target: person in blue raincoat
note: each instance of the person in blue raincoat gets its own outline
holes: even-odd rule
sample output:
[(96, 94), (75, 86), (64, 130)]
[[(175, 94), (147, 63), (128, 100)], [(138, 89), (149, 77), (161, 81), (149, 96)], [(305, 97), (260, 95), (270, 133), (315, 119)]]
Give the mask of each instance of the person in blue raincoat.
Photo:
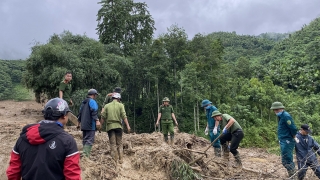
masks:
[(278, 118), (278, 137), (280, 145), (281, 154), (281, 158), (282, 164), (287, 170), (289, 177), (292, 177), (295, 173), (295, 165), (293, 161), (293, 150), (295, 146), (295, 138), (297, 131), (297, 129), (293, 120), (290, 114), (283, 109), (285, 108), (281, 102), (273, 102), (270, 109), (274, 111)]
[[(207, 121), (207, 125), (205, 131), (205, 135), (208, 135), (209, 132), (211, 142), (213, 142), (220, 134), (220, 132), (219, 121), (215, 121), (211, 116), (212, 112), (219, 109), (212, 105), (212, 102), (207, 99), (206, 99), (202, 101), (201, 106), (202, 107), (205, 109), (206, 113)], [(215, 156), (217, 157), (221, 157), (221, 149), (220, 140), (218, 140), (213, 144)]]
[(296, 134), (297, 142), (295, 146), (296, 155), (298, 167), (298, 179), (300, 180), (304, 179), (309, 166), (312, 170), (313, 170), (316, 176), (320, 179), (320, 166), (318, 162), (317, 158), (315, 154), (316, 152), (319, 156), (320, 154), (320, 149), (319, 144), (308, 134), (311, 133), (310, 127), (306, 124), (302, 125), (300, 131)]

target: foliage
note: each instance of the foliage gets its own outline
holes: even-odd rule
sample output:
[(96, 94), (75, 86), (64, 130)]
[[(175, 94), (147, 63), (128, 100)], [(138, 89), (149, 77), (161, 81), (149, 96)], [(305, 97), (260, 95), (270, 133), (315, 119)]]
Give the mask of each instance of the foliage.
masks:
[(103, 0), (98, 4), (101, 4), (102, 8), (98, 11), (97, 18), (98, 24), (96, 29), (97, 29), (100, 41), (104, 44), (116, 43), (118, 47), (122, 49), (124, 54), (127, 55), (133, 54), (134, 52), (135, 45), (145, 45), (149, 43), (153, 37), (153, 33), (155, 29), (154, 24), (155, 23), (147, 8), (146, 3), (136, 2), (132, 0)]
[(202, 177), (198, 174), (193, 171), (188, 164), (183, 161), (174, 159), (172, 163), (171, 164), (170, 170), (171, 172), (171, 179), (180, 180), (193, 180), (202, 179)]
[[(273, 101), (281, 101), (292, 116), (297, 126), (308, 122), (314, 130), (320, 128), (319, 84), (319, 26), (319, 18), (303, 28), (299, 31), (289, 34), (273, 34), (269, 33), (256, 36), (238, 35), (234, 32), (215, 32), (207, 35), (197, 34), (189, 39), (185, 30), (177, 25), (173, 25), (168, 28), (167, 32), (152, 40), (153, 26), (153, 21), (144, 3), (134, 3), (128, 0), (101, 1), (102, 7), (98, 14), (100, 42), (81, 35), (75, 35), (66, 31), (59, 35), (54, 34), (46, 44), (37, 44), (32, 49), (32, 53), (26, 62), (24, 77), (24, 84), (36, 93), (37, 101), (40, 102), (40, 95), (45, 94), (50, 98), (58, 95), (57, 87), (67, 69), (73, 72), (73, 91), (72, 98), (76, 104), (72, 109), (76, 115), (81, 101), (86, 97), (86, 91), (90, 88), (95, 88), (102, 96), (97, 97), (98, 102), (101, 106), (105, 95), (119, 85), (122, 89), (122, 102), (125, 106), (129, 122), (134, 132), (141, 133), (156, 131), (155, 124), (161, 99), (166, 96), (170, 98), (179, 124), (179, 130), (208, 138), (202, 134), (206, 126), (206, 119), (204, 111), (200, 106), (202, 99), (209, 99), (221, 112), (229, 114), (237, 120), (245, 131), (245, 137), (240, 146), (250, 146), (268, 148), (272, 151), (276, 151), (277, 142), (277, 118), (270, 108)], [(20, 79), (19, 72), (14, 73), (0, 68), (2, 77), (0, 83), (9, 85)], [(136, 31), (130, 30), (137, 28), (134, 24), (143, 19), (150, 24), (145, 26), (148, 30), (144, 31), (142, 26)], [(119, 21), (118, 26), (112, 26), (115, 20)], [(314, 135), (319, 135), (318, 131), (314, 131)], [(137, 18), (130, 24), (132, 18)], [(141, 11), (141, 18), (137, 13)], [(128, 33), (137, 33), (129, 36)], [(3, 88), (3, 93), (8, 88)]]

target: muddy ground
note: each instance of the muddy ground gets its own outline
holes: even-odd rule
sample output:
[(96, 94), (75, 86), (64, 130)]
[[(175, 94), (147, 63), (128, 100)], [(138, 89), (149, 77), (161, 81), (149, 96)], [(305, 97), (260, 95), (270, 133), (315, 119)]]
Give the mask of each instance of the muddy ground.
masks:
[[(124, 134), (124, 151), (125, 155), (123, 164), (115, 164), (110, 157), (110, 150), (108, 138), (106, 132), (96, 133), (96, 140), (92, 150), (92, 155), (90, 159), (84, 158), (81, 159), (82, 179), (99, 180), (105, 179), (126, 180), (179, 179), (172, 176), (174, 163), (189, 163), (203, 155), (182, 149), (187, 148), (196, 151), (203, 151), (209, 146), (210, 142), (204, 138), (184, 133), (176, 133), (175, 143), (173, 147), (163, 142), (162, 134), (155, 132), (151, 134)], [(239, 148), (243, 164), (243, 169), (234, 168), (233, 158), (231, 154), (230, 162), (225, 162), (220, 158), (214, 158), (213, 147), (207, 151), (208, 156), (195, 163), (192, 167), (193, 171), (198, 173), (199, 177), (203, 179), (286, 179), (287, 175), (286, 171), (281, 164), (280, 157), (276, 155), (268, 153), (265, 149), (249, 148)], [(35, 123), (42, 119), (41, 112), (42, 106), (34, 101), (15, 102), (13, 101), (0, 101), (0, 140), (1, 144), (0, 153), (0, 180), (6, 179), (5, 170), (7, 169), (11, 150), (15, 143), (23, 126), (30, 123)], [(80, 152), (82, 149), (82, 136), (81, 131), (77, 131), (75, 127), (69, 127), (64, 129), (71, 134), (76, 139)], [(306, 179), (317, 179), (309, 169)]]

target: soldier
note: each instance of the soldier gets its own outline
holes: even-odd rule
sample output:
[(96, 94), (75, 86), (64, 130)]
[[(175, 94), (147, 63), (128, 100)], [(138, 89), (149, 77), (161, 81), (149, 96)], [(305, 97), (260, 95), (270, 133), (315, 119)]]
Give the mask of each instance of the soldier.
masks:
[(298, 170), (298, 178), (299, 180), (303, 180), (309, 167), (313, 170), (316, 176), (320, 179), (320, 168), (316, 155), (314, 151), (319, 155), (320, 155), (320, 147), (318, 143), (308, 134), (311, 133), (310, 127), (306, 124), (302, 125), (301, 126), (301, 130), (297, 133), (296, 138), (297, 138), (295, 146), (296, 155), (299, 172)]
[(225, 160), (229, 161), (229, 153), (228, 148), (227, 141), (231, 141), (230, 148), (230, 152), (234, 155), (235, 161), (236, 166), (242, 166), (241, 159), (238, 151), (237, 150), (240, 143), (244, 136), (244, 134), (241, 127), (237, 121), (231, 116), (227, 114), (222, 114), (217, 110), (212, 113), (212, 117), (217, 121), (221, 121), (221, 127), (223, 127), (222, 134), (223, 132), (222, 138), (221, 136), (220, 141), (222, 145)]
[[(206, 113), (207, 121), (207, 125), (205, 131), (205, 135), (208, 135), (209, 132), (211, 142), (213, 142), (220, 134), (220, 130), (219, 121), (215, 121), (211, 116), (213, 111), (217, 110), (217, 108), (216, 107), (212, 105), (212, 102), (206, 99), (202, 101), (201, 106), (202, 107), (205, 109)], [(221, 157), (221, 148), (220, 141), (219, 138), (213, 145), (216, 158), (217, 157)]]
[(291, 116), (288, 112), (284, 111), (284, 107), (285, 108), (281, 102), (273, 102), (270, 109), (274, 111), (274, 112), (278, 118), (278, 137), (280, 145), (281, 155), (282, 165), (287, 169), (289, 177), (292, 177), (295, 173), (295, 165), (293, 161), (293, 150), (295, 146), (295, 138), (297, 131), (297, 129), (293, 120)]
[(80, 155), (74, 138), (63, 130), (63, 126), (65, 126), (68, 120), (67, 112), (70, 112), (67, 102), (59, 98), (55, 98), (48, 101), (43, 109), (44, 119), (45, 119), (36, 124), (31, 124), (24, 127), (11, 153), (10, 163), (6, 172), (8, 180), (33, 179), (37, 180), (44, 179), (48, 180), (65, 179), (81, 180), (81, 171), (79, 163)]
[(98, 94), (97, 90), (93, 89), (88, 90), (88, 95), (87, 97), (82, 103), (80, 107), (79, 115), (78, 120), (78, 127), (80, 126), (81, 130), (83, 133), (83, 152), (84, 156), (89, 157), (91, 152), (92, 146), (94, 142), (95, 136), (95, 131), (100, 129), (101, 127), (100, 122), (98, 116), (98, 105), (96, 101), (95, 100), (98, 95)]
[(102, 124), (105, 119), (106, 121), (106, 126), (107, 124), (106, 130), (108, 134), (110, 145), (111, 152), (111, 156), (117, 164), (118, 160), (121, 165), (123, 162), (123, 149), (122, 140), (123, 128), (121, 122), (123, 118), (124, 123), (125, 122), (128, 132), (130, 132), (130, 128), (125, 111), (124, 106), (121, 102), (120, 104), (121, 95), (118, 93), (113, 93), (112, 97), (113, 101), (109, 103), (104, 106), (102, 115), (101, 116), (102, 120)]
[(167, 144), (168, 142), (168, 131), (170, 134), (170, 144), (173, 145), (174, 143), (174, 128), (173, 121), (172, 121), (173, 119), (177, 127), (178, 125), (178, 123), (174, 114), (173, 108), (169, 103), (170, 101), (168, 97), (166, 97), (163, 99), (163, 103), (159, 108), (158, 118), (157, 119), (156, 126), (160, 125), (158, 124), (161, 118), (162, 130), (164, 136), (164, 140)]
[(70, 72), (66, 72), (64, 78), (63, 82), (62, 80), (59, 86), (59, 98), (63, 99), (67, 102), (69, 106), (73, 106), (73, 102), (71, 98), (71, 94), (72, 88), (71, 83), (70, 83), (72, 79), (72, 73)]

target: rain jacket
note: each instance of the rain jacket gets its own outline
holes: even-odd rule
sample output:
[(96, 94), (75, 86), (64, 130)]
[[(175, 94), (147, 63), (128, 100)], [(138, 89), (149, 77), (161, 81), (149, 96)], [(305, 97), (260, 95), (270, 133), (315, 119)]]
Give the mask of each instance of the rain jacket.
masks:
[(65, 132), (62, 127), (62, 124), (55, 121), (50, 121), (44, 120), (40, 122), (41, 123), (28, 125), (24, 127), (12, 151), (8, 169), (6, 171), (8, 180), (26, 180), (32, 179), (33, 180), (81, 180), (81, 170), (79, 164), (80, 155), (75, 141), (73, 137)]
[(81, 105), (79, 114), (78, 121), (81, 122), (81, 130), (96, 130), (96, 121), (98, 118), (98, 106), (97, 102), (93, 99), (89, 97), (83, 101)]

